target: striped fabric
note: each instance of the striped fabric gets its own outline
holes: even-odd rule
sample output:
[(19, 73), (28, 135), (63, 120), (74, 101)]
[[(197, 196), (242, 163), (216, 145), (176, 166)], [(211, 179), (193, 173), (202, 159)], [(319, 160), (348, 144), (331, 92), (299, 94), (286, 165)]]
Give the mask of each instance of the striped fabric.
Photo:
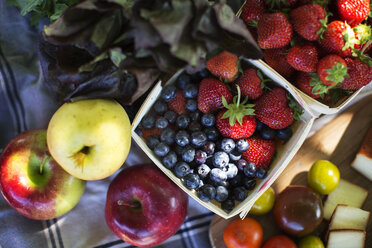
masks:
[[(0, 0), (0, 152), (13, 136), (28, 129), (46, 128), (50, 118), (58, 106), (45, 86), (41, 75), (36, 52), (38, 30), (29, 26), (27, 19), (19, 15), (19, 11), (7, 5), (5, 0)], [(0, 248), (39, 248), (48, 247), (53, 248), (94, 247), (98, 248), (121, 247), (134, 247), (122, 241), (109, 230), (104, 219), (104, 207), (107, 189), (112, 177), (103, 180), (88, 182), (85, 193), (76, 207), (71, 211), (62, 217), (46, 221), (37, 221), (28, 219), (20, 215), (10, 208), (1, 195), (0, 198)], [(158, 247), (187, 248), (198, 247), (207, 248), (211, 246), (208, 237), (208, 230), (213, 214), (190, 198), (188, 215), (186, 220), (177, 233)], [(134, 143), (126, 163), (130, 165), (146, 162), (149, 160)]]

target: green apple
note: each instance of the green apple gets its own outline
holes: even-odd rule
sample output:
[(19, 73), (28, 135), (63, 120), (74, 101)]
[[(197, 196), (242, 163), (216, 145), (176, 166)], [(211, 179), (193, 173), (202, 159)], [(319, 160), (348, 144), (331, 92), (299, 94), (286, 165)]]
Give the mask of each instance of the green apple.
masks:
[(76, 177), (85, 180), (97, 180), (105, 178), (111, 175), (121, 167), (127, 158), (130, 149), (131, 141), (131, 127), (129, 119), (123, 107), (117, 102), (113, 100), (97, 99), (89, 99), (63, 104), (54, 114), (49, 123), (47, 131), (47, 142), (49, 150), (52, 156), (67, 172)]

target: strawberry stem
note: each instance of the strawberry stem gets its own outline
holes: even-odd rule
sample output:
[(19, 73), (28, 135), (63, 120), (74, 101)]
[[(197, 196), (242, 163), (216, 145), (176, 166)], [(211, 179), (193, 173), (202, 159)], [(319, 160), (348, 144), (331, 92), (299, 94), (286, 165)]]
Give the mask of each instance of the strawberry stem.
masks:
[(347, 72), (348, 68), (342, 64), (343, 63), (338, 62), (329, 69), (324, 70), (328, 72), (328, 76), (325, 78), (329, 81), (333, 83), (331, 84), (337, 85), (342, 82), (343, 82), (346, 77), (349, 77), (349, 75)]

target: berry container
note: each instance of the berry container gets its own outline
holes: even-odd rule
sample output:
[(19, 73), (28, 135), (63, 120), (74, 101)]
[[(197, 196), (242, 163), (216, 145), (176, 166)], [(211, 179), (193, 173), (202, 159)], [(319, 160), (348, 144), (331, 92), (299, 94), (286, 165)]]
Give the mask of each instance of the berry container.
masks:
[[(296, 91), (289, 84), (276, 74), (270, 73), (266, 70), (262, 70), (265, 75), (273, 81), (273, 85), (282, 87), (293, 96), (303, 109), (303, 113), (300, 120), (293, 124), (292, 128), (293, 132), (293, 136), (285, 143), (278, 145), (277, 150), (277, 154), (272, 162), (266, 178), (261, 180), (257, 180), (257, 184), (253, 190), (249, 191), (248, 197), (243, 202), (236, 202), (234, 209), (228, 213), (223, 210), (218, 202), (214, 200), (207, 202), (200, 200), (195, 190), (190, 190), (185, 187), (182, 181), (173, 174), (173, 172), (165, 167), (162, 162), (146, 144), (145, 140), (135, 132), (143, 117), (150, 111), (152, 106), (160, 95), (163, 86), (170, 84), (174, 84), (177, 78), (183, 72), (179, 70), (169, 81), (163, 84), (160, 80), (155, 86), (148, 96), (139, 110), (132, 124), (132, 136), (135, 141), (153, 162), (176, 184), (190, 196), (202, 205), (213, 212), (226, 219), (230, 218), (238, 214), (242, 217), (246, 215), (254, 203), (279, 176), (299, 149), (307, 136), (314, 121), (315, 117)], [(259, 65), (260, 61), (245, 60), (244, 63), (248, 63), (252, 67)]]

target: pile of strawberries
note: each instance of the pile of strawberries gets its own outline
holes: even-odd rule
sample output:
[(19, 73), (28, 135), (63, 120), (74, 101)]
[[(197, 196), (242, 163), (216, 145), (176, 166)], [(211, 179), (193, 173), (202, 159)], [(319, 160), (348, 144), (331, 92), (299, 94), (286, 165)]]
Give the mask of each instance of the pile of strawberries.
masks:
[(264, 61), (287, 79), (295, 83), (297, 87), (312, 98), (329, 103), (334, 96), (342, 94), (347, 95), (371, 82), (372, 78), (372, 62), (371, 57), (372, 39), (370, 5), (370, 0), (339, 0), (333, 1), (321, 0), (247, 0), (242, 8), (241, 17), (246, 23), (257, 38), (258, 44), (264, 51)]

